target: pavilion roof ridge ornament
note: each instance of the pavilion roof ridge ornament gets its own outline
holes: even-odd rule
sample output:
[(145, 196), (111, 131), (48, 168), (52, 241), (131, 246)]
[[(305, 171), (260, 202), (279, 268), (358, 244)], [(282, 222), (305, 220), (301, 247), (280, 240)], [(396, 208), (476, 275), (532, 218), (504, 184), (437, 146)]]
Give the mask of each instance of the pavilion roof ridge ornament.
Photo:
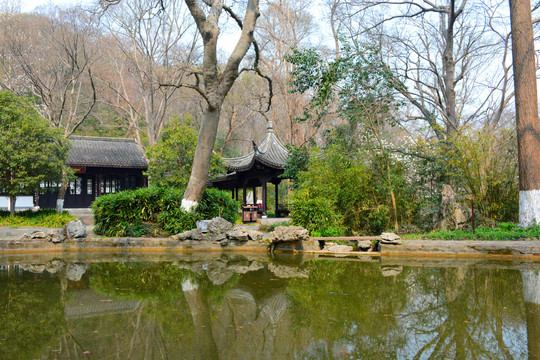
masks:
[(267, 123), (267, 133), (272, 132), (273, 134), (274, 130), (273, 120), (272, 122), (272, 120), (268, 120)]
[(256, 160), (270, 167), (278, 169), (282, 169), (286, 162), (289, 154), (289, 152), (277, 136), (274, 130), (273, 122), (270, 119), (267, 123), (267, 131), (265, 137), (258, 146), (252, 139), (253, 150), (248, 154), (244, 156), (232, 158), (224, 158), (223, 160), (228, 171), (242, 171), (250, 169), (252, 167)]

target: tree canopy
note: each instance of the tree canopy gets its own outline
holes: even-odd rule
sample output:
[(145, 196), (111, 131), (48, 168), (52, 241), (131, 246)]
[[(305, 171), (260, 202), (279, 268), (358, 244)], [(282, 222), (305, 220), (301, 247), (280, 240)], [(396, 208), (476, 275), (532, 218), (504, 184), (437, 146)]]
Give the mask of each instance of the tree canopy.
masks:
[[(161, 137), (155, 145), (148, 148), (147, 155), (149, 162), (147, 174), (152, 184), (165, 187), (184, 188), (187, 184), (191, 171), (198, 136), (198, 132), (190, 116), (186, 116), (182, 119), (174, 115), (172, 120), (164, 129)], [(220, 155), (214, 153), (211, 158), (210, 171), (210, 176), (214, 177), (225, 172)]]
[(40, 183), (46, 180), (55, 181), (61, 181), (69, 146), (60, 130), (52, 128), (47, 120), (41, 117), (38, 113), (26, 99), (14, 95), (8, 91), (0, 93), (0, 149), (0, 188), (3, 193), (7, 193), (11, 199), (10, 211), (14, 213), (16, 196), (22, 194), (29, 194), (39, 189)]

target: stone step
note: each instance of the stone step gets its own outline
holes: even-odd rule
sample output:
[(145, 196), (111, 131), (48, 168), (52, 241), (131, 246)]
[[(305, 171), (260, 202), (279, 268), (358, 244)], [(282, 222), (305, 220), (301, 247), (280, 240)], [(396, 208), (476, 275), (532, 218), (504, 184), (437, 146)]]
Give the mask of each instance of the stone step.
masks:
[[(40, 231), (47, 232), (54, 229), (59, 230), (62, 229), (50, 228), (28, 227), (9, 228), (5, 227), (6, 228), (0, 228), (0, 240), (6, 240), (19, 239), (26, 233), (30, 233), (34, 231)], [(93, 224), (89, 225), (85, 223), (87, 232), (87, 237), (94, 237), (95, 233), (93, 232), (94, 226)]]
[(88, 208), (74, 208), (72, 209), (64, 209), (69, 213), (74, 216), (82, 220), (84, 224), (88, 226), (94, 224), (94, 220), (92, 211)]

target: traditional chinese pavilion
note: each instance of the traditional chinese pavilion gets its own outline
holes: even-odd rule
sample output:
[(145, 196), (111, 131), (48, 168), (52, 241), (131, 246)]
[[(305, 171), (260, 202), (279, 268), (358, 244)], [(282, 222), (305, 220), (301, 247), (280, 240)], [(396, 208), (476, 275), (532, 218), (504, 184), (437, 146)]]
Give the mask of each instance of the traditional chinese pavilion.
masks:
[[(262, 212), (264, 216), (267, 212), (267, 183), (271, 183), (275, 185), (275, 201), (276, 217), (284, 215), (282, 211), (278, 211), (279, 207), (279, 202), (278, 191), (280, 182), (284, 179), (280, 177), (284, 172), (284, 166), (287, 160), (289, 153), (287, 149), (279, 139), (275, 133), (272, 122), (268, 122), (266, 135), (259, 145), (253, 144), (253, 150), (248, 154), (244, 156), (235, 158), (225, 158), (224, 162), (227, 170), (227, 174), (219, 178), (210, 180), (209, 186), (224, 190), (231, 190), (235, 199), (239, 199), (239, 190), (242, 189), (242, 205), (257, 205), (256, 188), (262, 187)], [(247, 204), (247, 191), (251, 189), (253, 192), (252, 204)]]

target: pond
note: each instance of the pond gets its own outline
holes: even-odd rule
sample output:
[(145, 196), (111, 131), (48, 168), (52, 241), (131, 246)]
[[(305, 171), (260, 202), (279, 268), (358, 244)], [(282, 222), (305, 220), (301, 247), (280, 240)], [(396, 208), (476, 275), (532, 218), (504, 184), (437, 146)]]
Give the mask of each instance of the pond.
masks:
[(540, 359), (540, 264), (523, 262), (497, 262), (482, 260), (379, 258), (336, 259), (295, 255), (187, 253), (181, 254), (57, 254), (0, 256), (0, 359)]

